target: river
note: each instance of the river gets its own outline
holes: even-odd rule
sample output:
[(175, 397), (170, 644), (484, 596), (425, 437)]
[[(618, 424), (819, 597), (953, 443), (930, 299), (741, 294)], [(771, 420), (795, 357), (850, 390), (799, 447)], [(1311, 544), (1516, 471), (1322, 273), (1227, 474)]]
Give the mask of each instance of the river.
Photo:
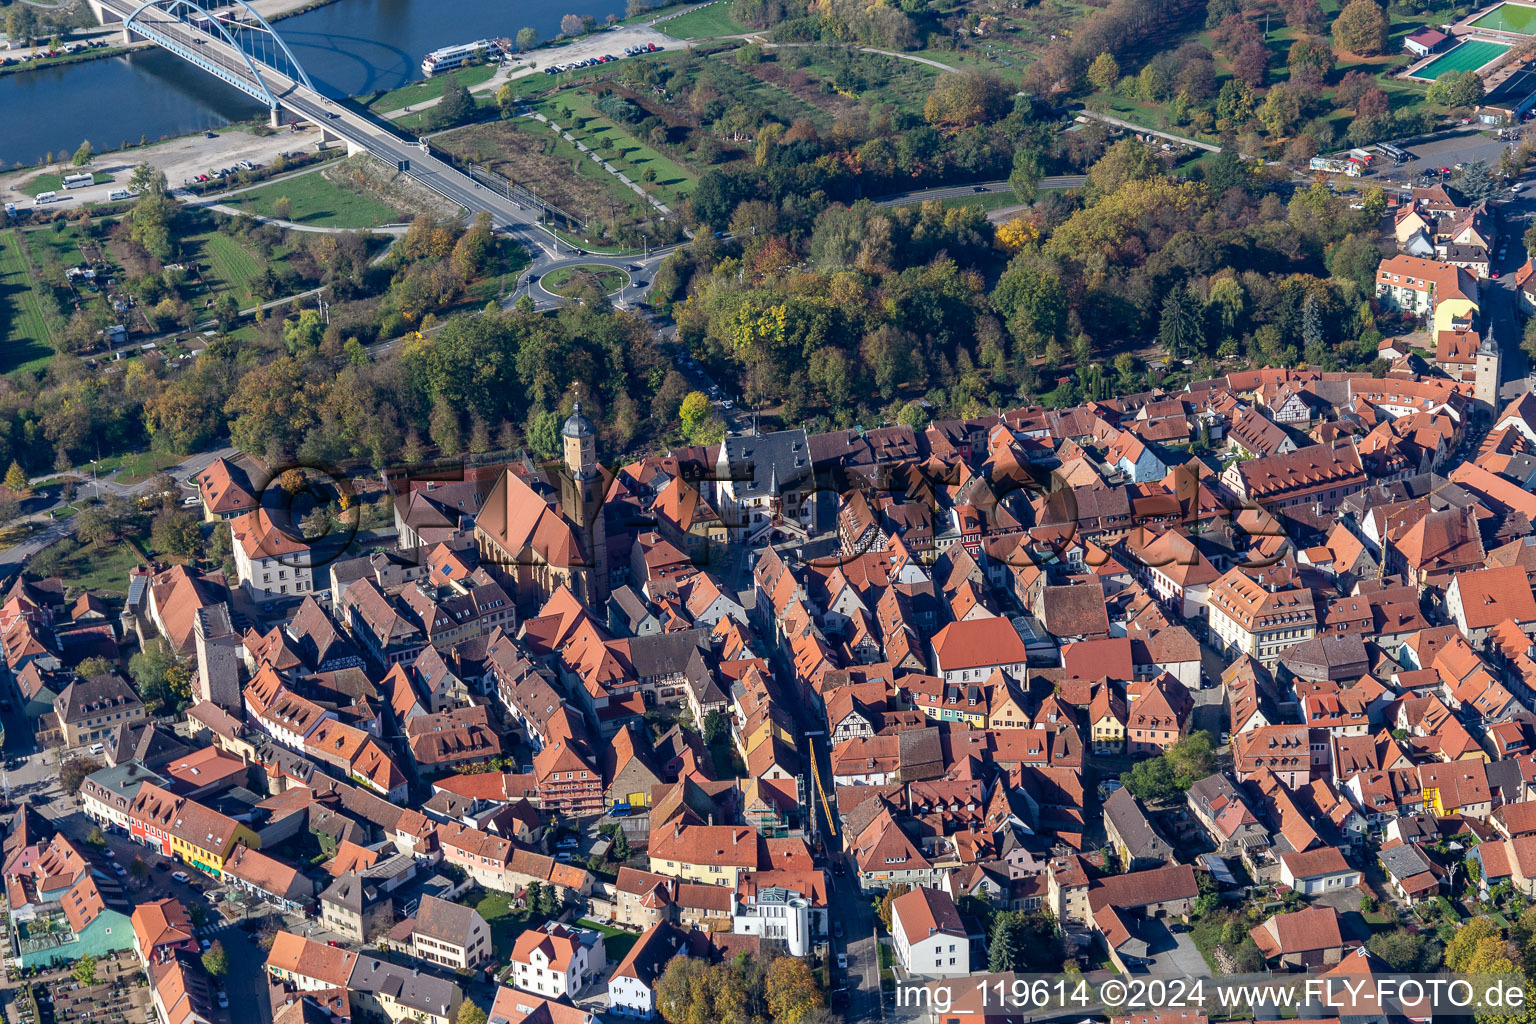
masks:
[[(0, 166), (37, 163), (48, 153), (74, 149), (86, 138), (99, 153), (145, 137), (152, 141), (259, 116), (264, 112), (256, 101), (166, 52), (153, 47), (124, 56), (0, 77)], [(420, 63), (423, 54), (438, 47), (490, 37), (514, 36), (521, 27), (533, 27), (542, 39), (554, 38), (565, 13), (587, 14), (603, 21), (610, 13), (623, 17), (626, 0), (341, 0), (274, 24), (318, 89), (338, 97), (392, 89), (421, 78)]]

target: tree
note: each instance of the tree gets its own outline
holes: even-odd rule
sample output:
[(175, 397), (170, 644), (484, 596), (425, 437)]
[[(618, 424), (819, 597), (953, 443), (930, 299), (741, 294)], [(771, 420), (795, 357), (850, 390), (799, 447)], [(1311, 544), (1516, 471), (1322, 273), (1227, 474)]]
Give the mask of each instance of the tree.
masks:
[(543, 916), (552, 917), (558, 913), (560, 908), (560, 898), (553, 884), (540, 887), (537, 904), (537, 912)]
[(96, 984), (97, 972), (97, 960), (95, 956), (87, 953), (76, 962), (71, 972), (72, 977), (82, 986), (90, 986)]
[(1112, 54), (1105, 52), (1099, 55), (1091, 64), (1087, 73), (1087, 79), (1095, 88), (1101, 91), (1110, 91), (1119, 80), (1121, 72), (1120, 65)]
[(877, 911), (880, 922), (888, 933), (890, 929), (892, 916), (891, 904), (902, 895), (911, 890), (911, 886), (906, 883), (895, 883), (889, 888), (881, 899)]
[(655, 1001), (657, 1010), (669, 1024), (714, 1024), (714, 993), (710, 978), (710, 967), (702, 958), (678, 956), (670, 960), (655, 986)]
[(1181, 789), (1187, 789), (1194, 783), (1215, 773), (1214, 743), (1209, 732), (1201, 730), (1192, 733), (1171, 746), (1164, 754), (1173, 777), (1174, 784)]
[(1269, 48), (1262, 43), (1257, 41), (1244, 44), (1232, 60), (1233, 74), (1243, 82), (1254, 88), (1262, 87), (1266, 83), (1269, 67), (1270, 53)]
[(1448, 100), (1449, 104), (1456, 107), (1466, 107), (1474, 105), (1484, 97), (1484, 84), (1482, 79), (1476, 71), (1469, 70), (1461, 74), (1460, 78), (1453, 83), (1449, 91)]
[(578, 15), (572, 14), (566, 14), (561, 18), (560, 26), (562, 34), (569, 36), (574, 36), (582, 31), (583, 25), (582, 19)]
[(113, 666), (106, 658), (99, 656), (93, 656), (85, 659), (77, 665), (75, 671), (82, 678), (88, 679), (97, 676), (109, 673), (113, 670)]
[(1184, 358), (1203, 349), (1205, 343), (1204, 328), (1199, 315), (1196, 301), (1186, 288), (1174, 287), (1169, 292), (1162, 306), (1157, 336), (1159, 343), (1175, 358)]
[(1332, 276), (1337, 280), (1351, 282), (1364, 294), (1369, 295), (1372, 290), (1377, 267), (1381, 259), (1381, 251), (1374, 238), (1366, 234), (1351, 233), (1327, 249), (1325, 257), (1326, 264)]
[(705, 742), (712, 745), (726, 734), (726, 725), (724, 717), (716, 710), (712, 710), (706, 714), (702, 725), (701, 732)]
[(99, 849), (105, 848), (107, 844), (106, 838), (99, 827), (93, 826), (91, 830), (87, 835), (85, 841), (87, 844)]
[(516, 111), (519, 101), (510, 83), (503, 83), (496, 92), (496, 99), (499, 111), (503, 118), (511, 117)]
[(443, 125), (452, 125), (468, 119), (472, 116), (475, 109), (475, 100), (466, 87), (456, 79), (451, 77), (445, 80), (440, 100), (434, 112), (434, 122)]
[(1039, 151), (1030, 146), (1020, 146), (1015, 150), (1009, 181), (1010, 186), (1021, 203), (1033, 203), (1038, 193), (1038, 185), (1044, 175), (1045, 168)]
[(997, 80), (974, 71), (942, 75), (935, 81), (924, 105), (924, 118), (935, 127), (967, 128), (994, 120), (1005, 113), (1008, 90)]
[(97, 771), (101, 770), (103, 766), (102, 762), (93, 758), (77, 757), (65, 763), (60, 769), (59, 774), (61, 787), (66, 794), (72, 797), (77, 795), (85, 778)]
[(1487, 163), (1481, 159), (1469, 162), (1459, 173), (1456, 179), (1456, 185), (1470, 203), (1475, 204), (1488, 201), (1497, 197), (1502, 191), (1501, 184)]
[(1236, 78), (1228, 80), (1222, 87), (1217, 99), (1216, 124), (1219, 130), (1234, 131), (1245, 125), (1252, 116), (1256, 108), (1256, 101), (1251, 88), (1242, 80)]
[(988, 970), (994, 973), (1014, 972), (1019, 959), (1019, 952), (1014, 943), (1015, 917), (1010, 911), (995, 915), (989, 937), (988, 946), (989, 961)]
[(1425, 964), (1428, 941), (1427, 937), (1401, 928), (1391, 930), (1374, 934), (1367, 943), (1368, 950), (1385, 962), (1390, 970), (1400, 972), (1409, 972), (1434, 969), (1434, 964)]
[(141, 857), (135, 857), (129, 866), (129, 872), (134, 878), (142, 881), (149, 874), (149, 867)]
[(1373, 0), (1351, 0), (1335, 20), (1332, 31), (1334, 43), (1339, 49), (1361, 56), (1374, 56), (1384, 52), (1388, 42), (1389, 22), (1383, 9)]
[(1161, 801), (1176, 798), (1180, 791), (1167, 760), (1160, 755), (1139, 762), (1131, 770), (1121, 774), (1120, 781), (1128, 791), (1140, 799)]
[(700, 424), (711, 414), (712, 407), (707, 395), (698, 391), (693, 391), (684, 396), (678, 414), (685, 435), (691, 437)]
[(1019, 215), (997, 226), (995, 237), (997, 248), (1010, 255), (1015, 254), (1027, 245), (1038, 241), (1039, 231), (1033, 221), (1026, 217)]
[(292, 221), (292, 199), (284, 194), (273, 201), (273, 218), (283, 221)]
[(537, 44), (538, 34), (536, 30), (530, 27), (523, 27), (517, 32), (515, 41), (518, 49), (524, 51), (534, 48)]
[(228, 956), (220, 940), (216, 939), (202, 955), (202, 965), (209, 975), (216, 979), (224, 977), (227, 973), (229, 965)]
[(191, 559), (201, 545), (202, 538), (199, 526), (200, 520), (196, 515), (185, 509), (175, 508), (162, 511), (153, 518), (151, 529), (151, 543), (158, 552)]
[(9, 490), (19, 498), (30, 496), (29, 481), (27, 475), (17, 462), (13, 461), (5, 474), (4, 483)]
[(82, 167), (88, 165), (94, 157), (94, 150), (89, 140), (84, 140), (74, 153), (72, 159), (72, 165), (76, 167)]
[(814, 1010), (824, 1006), (824, 999), (807, 962), (801, 958), (784, 956), (773, 959), (764, 977), (764, 992), (769, 1010), (776, 1024), (799, 1024)]
[(456, 1018), (456, 1024), (487, 1024), (488, 1018), (487, 1012), (471, 999), (465, 999), (462, 1003)]
[(561, 422), (557, 413), (550, 411), (540, 411), (532, 418), (527, 431), (528, 443), (539, 458), (550, 459), (555, 458), (560, 452), (560, 436)]

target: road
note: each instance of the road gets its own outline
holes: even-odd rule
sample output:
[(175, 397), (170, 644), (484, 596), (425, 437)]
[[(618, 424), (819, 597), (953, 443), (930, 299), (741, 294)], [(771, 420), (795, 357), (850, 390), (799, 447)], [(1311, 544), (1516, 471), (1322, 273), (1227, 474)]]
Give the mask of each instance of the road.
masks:
[[(1007, 180), (952, 186), (941, 186), (880, 197), (873, 200), (876, 206), (896, 206), (909, 205), (933, 199), (944, 199), (959, 198), (976, 194), (989, 194), (1010, 193), (1014, 190)], [(1041, 190), (1054, 190), (1078, 188), (1086, 182), (1086, 175), (1065, 175), (1042, 178), (1037, 187)]]
[(1220, 152), (1222, 147), (1219, 146), (1147, 127), (1109, 115), (1084, 109), (1081, 113), (1085, 116), (1138, 133), (1149, 135), (1210, 152)]
[[(534, 254), (545, 253), (551, 259), (559, 256), (559, 243), (538, 225), (538, 211), (490, 192), (443, 161), (359, 113), (316, 93), (277, 69), (261, 65), (261, 76), (267, 87), (278, 98), (283, 110), (297, 118), (312, 121), (325, 131), (398, 167), (408, 167), (411, 177), (472, 214), (482, 212), (490, 215), (493, 226), (523, 241)], [(232, 77), (249, 82), (250, 73), (245, 56), (216, 34), (206, 33), (161, 14), (146, 26)], [(103, 0), (104, 9), (119, 18), (126, 18), (138, 8), (134, 0)], [(158, 13), (151, 9), (144, 16)]]
[[(45, 523), (42, 530), (11, 547), (0, 551), (0, 575), (7, 574), (27, 558), (73, 533), (75, 519), (54, 520), (48, 513), (65, 505), (61, 500), (44, 509), (31, 513), (19, 522)], [(193, 455), (166, 471), (179, 481), (199, 474), (217, 459), (233, 457), (235, 449), (226, 446), (216, 450)], [(149, 486), (149, 479), (131, 485), (120, 483), (109, 477), (81, 483), (80, 488), (83, 495), (116, 494), (129, 497), (143, 493)], [(58, 474), (49, 474), (50, 479)]]

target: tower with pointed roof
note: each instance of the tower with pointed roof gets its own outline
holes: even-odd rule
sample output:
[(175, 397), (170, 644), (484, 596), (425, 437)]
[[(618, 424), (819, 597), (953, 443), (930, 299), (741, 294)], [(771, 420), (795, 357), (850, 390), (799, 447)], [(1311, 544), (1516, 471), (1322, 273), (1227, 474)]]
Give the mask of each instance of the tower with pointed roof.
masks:
[(583, 414), (580, 401), (574, 403), (571, 415), (565, 422), (561, 431), (564, 467), (561, 482), (562, 513), (584, 536), (592, 567), (590, 599), (597, 604), (606, 601), (608, 592), (606, 536), (603, 506), (604, 478), (596, 453), (596, 430), (590, 419)]

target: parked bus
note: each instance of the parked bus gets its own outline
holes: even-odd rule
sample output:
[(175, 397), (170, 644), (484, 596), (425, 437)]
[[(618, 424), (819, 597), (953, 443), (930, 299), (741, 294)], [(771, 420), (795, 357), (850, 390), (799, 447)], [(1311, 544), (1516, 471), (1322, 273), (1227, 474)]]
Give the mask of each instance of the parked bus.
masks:
[(81, 173), (63, 176), (62, 183), (66, 189), (71, 189), (88, 186), (94, 183), (94, 176), (89, 173)]

